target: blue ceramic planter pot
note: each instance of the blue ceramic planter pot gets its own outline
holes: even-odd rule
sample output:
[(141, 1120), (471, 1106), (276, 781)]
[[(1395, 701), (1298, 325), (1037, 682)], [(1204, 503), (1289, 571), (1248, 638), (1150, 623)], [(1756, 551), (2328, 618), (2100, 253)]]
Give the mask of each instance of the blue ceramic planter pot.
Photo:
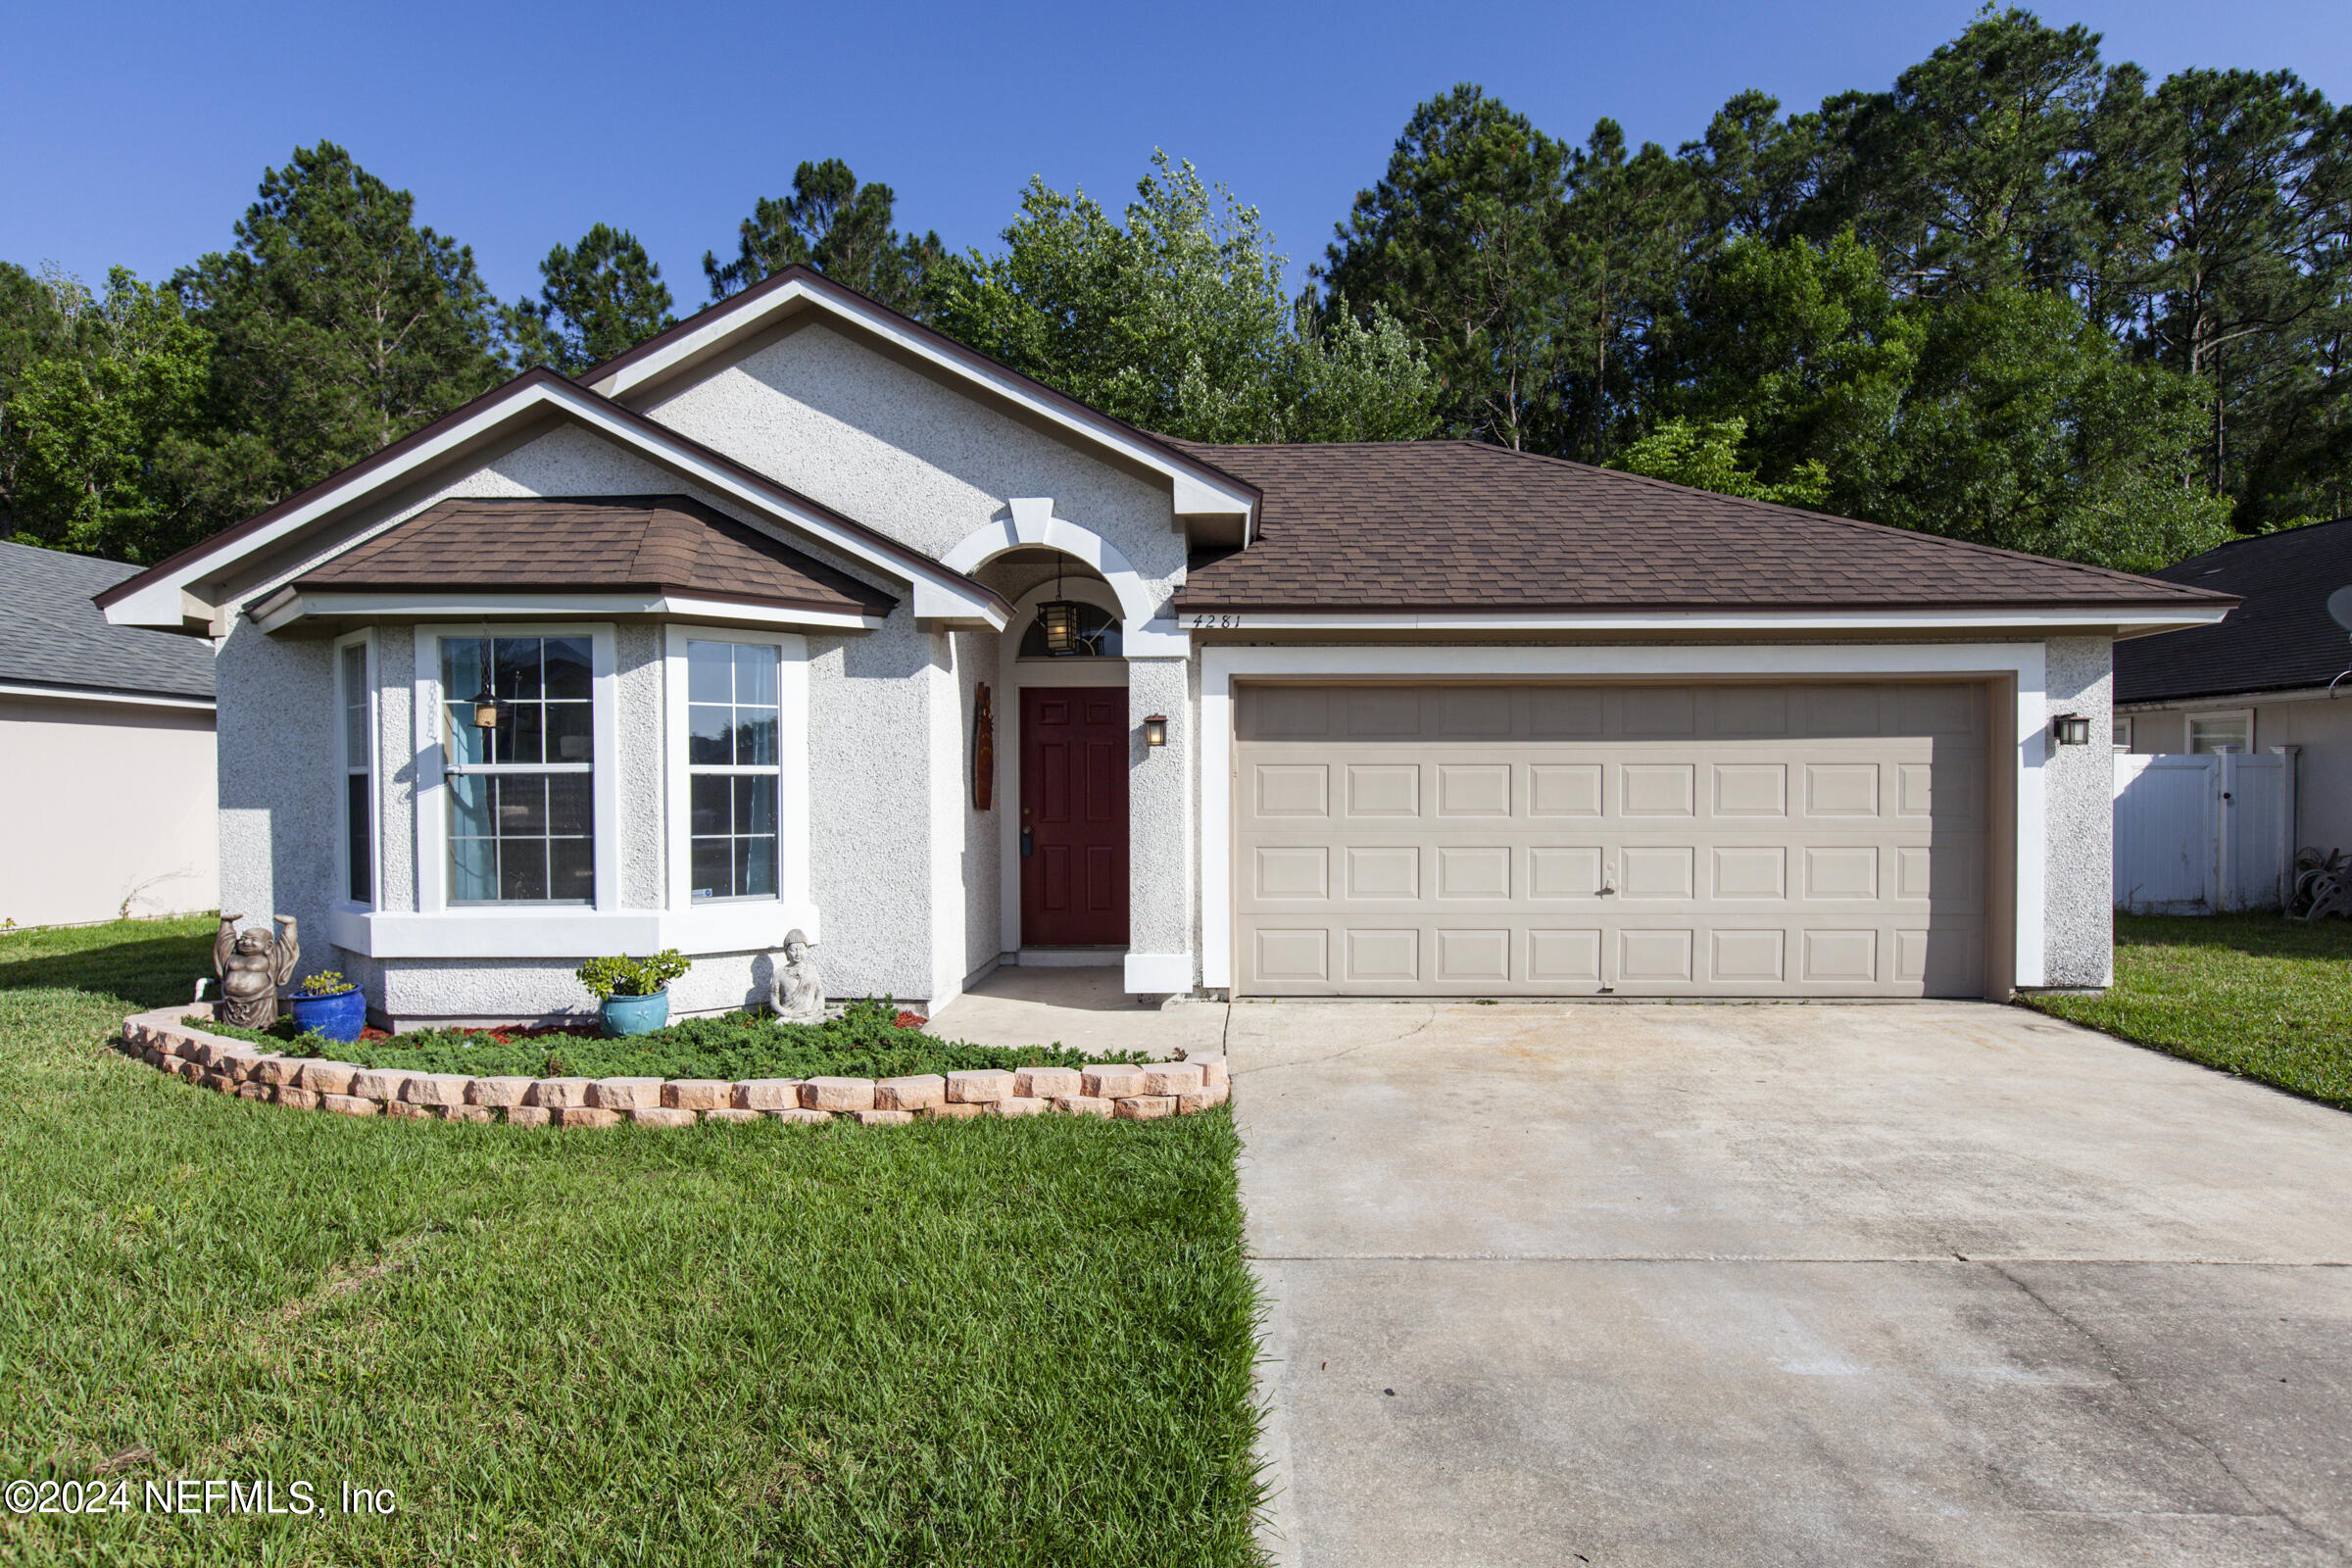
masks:
[(602, 1032), (609, 1037), (621, 1037), (655, 1032), (666, 1026), (668, 1011), (668, 997), (665, 989), (651, 996), (613, 996), (603, 1000), (600, 1009)]
[(367, 1005), (364, 993), (356, 987), (339, 992), (316, 996), (296, 996), (289, 999), (291, 1012), (298, 1029), (339, 1042), (350, 1043), (358, 1040), (365, 1026)]

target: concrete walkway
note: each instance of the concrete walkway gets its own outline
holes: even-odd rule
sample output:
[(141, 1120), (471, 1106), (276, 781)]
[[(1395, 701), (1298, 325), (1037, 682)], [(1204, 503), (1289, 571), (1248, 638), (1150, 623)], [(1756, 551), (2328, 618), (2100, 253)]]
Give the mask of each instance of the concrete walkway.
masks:
[(1059, 1017), (1152, 1050), (1221, 1036), (1234, 1068), (1251, 1246), (1267, 1292), (1267, 1450), (1280, 1488), (1269, 1542), (1280, 1561), (1301, 1565), (1704, 1564), (2317, 1564), (2352, 1562), (2352, 1118), (2014, 1008), (1976, 1004), (1721, 1006), (1306, 1004), (1134, 1009), (1104, 974), (1097, 1006), (1071, 1004), (1078, 981), (1031, 976), (1026, 998), (998, 983), (942, 1014), (944, 1033), (992, 1006), (1008, 1033)]

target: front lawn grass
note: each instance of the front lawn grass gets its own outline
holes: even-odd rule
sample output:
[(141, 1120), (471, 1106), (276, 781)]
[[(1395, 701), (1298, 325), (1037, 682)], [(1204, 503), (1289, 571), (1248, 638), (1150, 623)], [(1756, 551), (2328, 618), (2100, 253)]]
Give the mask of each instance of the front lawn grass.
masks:
[[(210, 1095), (116, 1054), (107, 1043), (124, 1012), (181, 1001), (207, 961), (209, 921), (0, 936), (0, 1479), (126, 1479), (132, 1510), (75, 1519), (0, 1514), (0, 1561), (185, 1563), (1239, 1564), (1251, 1562), (1253, 1288), (1243, 1261), (1232, 1121), (1224, 1111), (1145, 1124), (1051, 1116), (879, 1128), (745, 1126), (582, 1131), (339, 1118)], [(182, 1516), (141, 1511), (145, 1482), (180, 1477), (310, 1483), (324, 1517)], [(336, 1513), (343, 1483), (397, 1494), (390, 1519)]]
[(2224, 1070), (2249, 1076), (2337, 1106), (2352, 1108), (2352, 922), (2330, 919), (2307, 926), (2276, 914), (2198, 917), (2119, 915), (2116, 921), (2115, 984), (2101, 997), (2039, 997), (2031, 1003), (2046, 1012)]

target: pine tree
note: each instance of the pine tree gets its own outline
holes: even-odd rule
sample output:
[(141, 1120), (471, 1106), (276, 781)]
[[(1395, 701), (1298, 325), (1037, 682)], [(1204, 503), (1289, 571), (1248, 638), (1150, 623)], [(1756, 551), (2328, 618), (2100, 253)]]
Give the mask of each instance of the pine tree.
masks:
[(508, 332), (517, 367), (544, 366), (571, 375), (614, 357), (677, 322), (669, 311), (673, 299), (657, 267), (633, 233), (598, 222), (572, 248), (557, 244), (539, 265), (543, 282), (539, 300), (519, 299), (507, 313)]

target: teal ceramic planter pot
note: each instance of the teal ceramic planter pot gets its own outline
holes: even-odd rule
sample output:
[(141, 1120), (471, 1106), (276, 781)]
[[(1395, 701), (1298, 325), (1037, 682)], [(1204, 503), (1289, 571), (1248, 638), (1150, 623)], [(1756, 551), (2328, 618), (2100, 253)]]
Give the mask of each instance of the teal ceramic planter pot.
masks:
[(366, 1023), (366, 998), (357, 987), (322, 995), (297, 995), (289, 999), (290, 1011), (298, 1029), (342, 1043), (357, 1042)]
[(600, 1007), (601, 1027), (605, 1036), (617, 1038), (654, 1032), (666, 1026), (668, 1014), (668, 998), (665, 988), (651, 996), (613, 996), (604, 1000)]

